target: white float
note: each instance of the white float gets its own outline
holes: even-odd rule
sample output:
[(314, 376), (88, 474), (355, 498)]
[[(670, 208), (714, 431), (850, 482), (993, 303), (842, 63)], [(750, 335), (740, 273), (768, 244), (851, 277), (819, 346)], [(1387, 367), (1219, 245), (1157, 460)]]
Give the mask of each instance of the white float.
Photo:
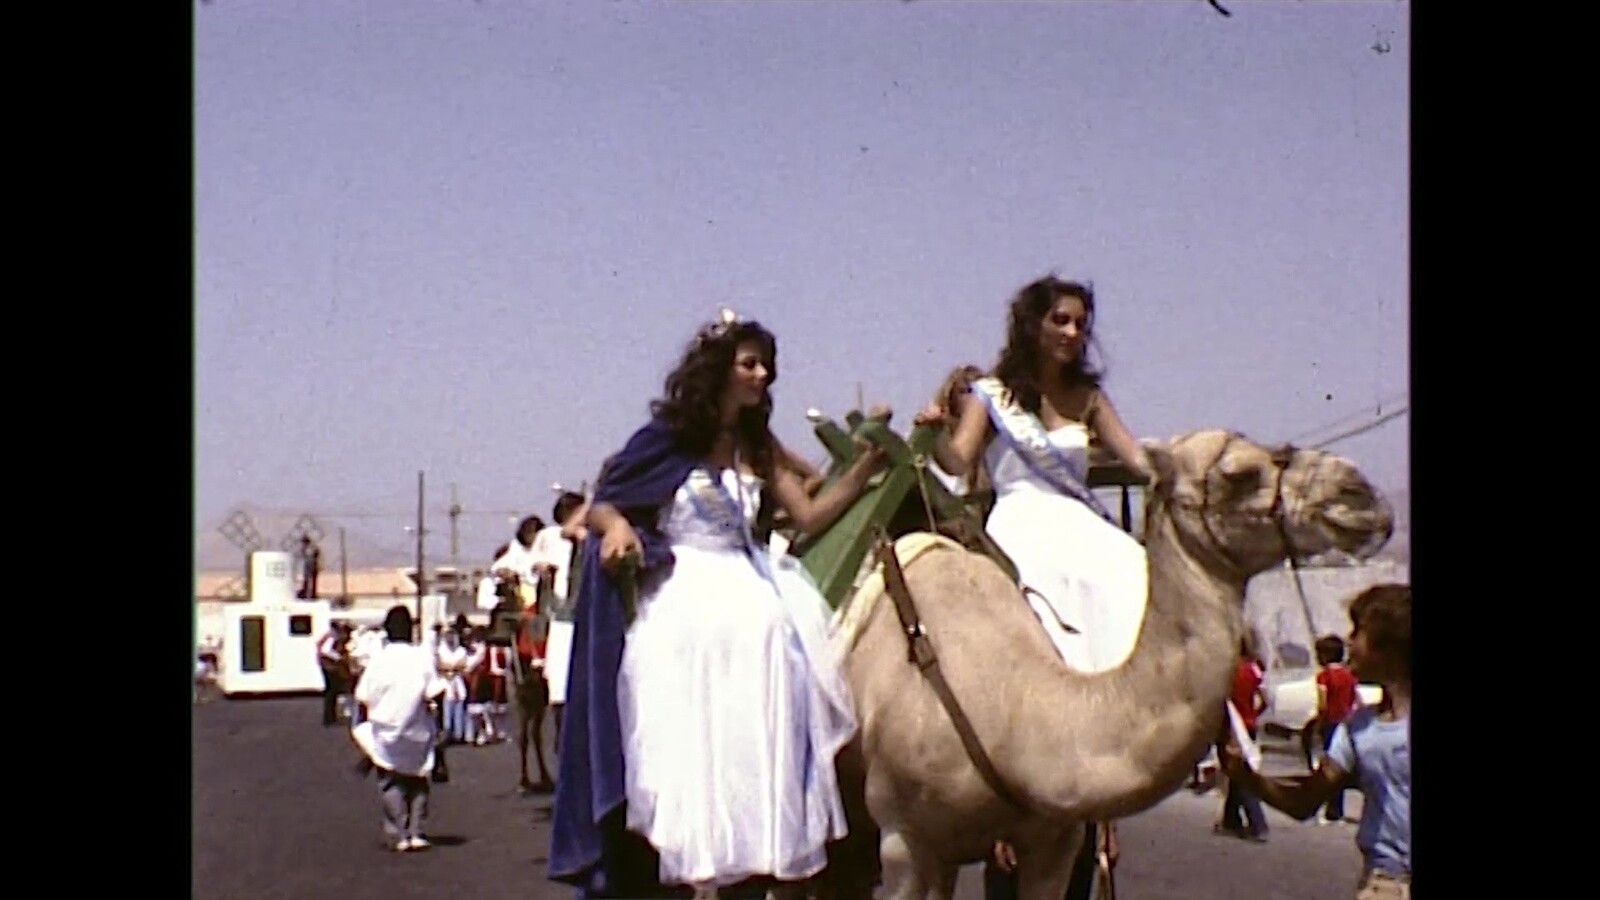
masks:
[(250, 554), (248, 573), (248, 600), (223, 606), (223, 636), (218, 683), (224, 695), (259, 694), (321, 693), (324, 683), (315, 645), (331, 625), (332, 613), (329, 601), (295, 599), (291, 559), (288, 552), (260, 551)]

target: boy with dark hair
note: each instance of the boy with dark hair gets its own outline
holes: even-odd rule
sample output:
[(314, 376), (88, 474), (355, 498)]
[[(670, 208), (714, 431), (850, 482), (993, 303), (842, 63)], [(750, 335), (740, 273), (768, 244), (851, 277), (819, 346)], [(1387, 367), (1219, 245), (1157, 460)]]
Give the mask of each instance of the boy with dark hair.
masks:
[[(1318, 640), (1315, 645), (1319, 670), (1315, 678), (1317, 693), (1317, 707), (1316, 726), (1324, 754), (1328, 750), (1336, 729), (1360, 703), (1357, 678), (1342, 664), (1346, 653), (1343, 640), (1331, 634)], [(1344, 788), (1339, 788), (1323, 810), (1322, 823), (1329, 824), (1341, 822), (1344, 817)]]
[(1382, 684), (1385, 696), (1380, 706), (1358, 708), (1336, 727), (1325, 758), (1312, 775), (1286, 779), (1268, 779), (1250, 769), (1231, 740), (1220, 752), (1228, 777), (1241, 780), (1268, 804), (1301, 821), (1309, 819), (1342, 787), (1351, 786), (1363, 792), (1364, 804), (1356, 841), (1365, 863), (1355, 895), (1356, 900), (1410, 900), (1410, 818), (1411, 761), (1409, 745), (1412, 684), (1411, 626), (1411, 592), (1408, 585), (1388, 583), (1372, 586), (1355, 597), (1349, 610), (1353, 626), (1348, 645), (1351, 669), (1357, 678)]

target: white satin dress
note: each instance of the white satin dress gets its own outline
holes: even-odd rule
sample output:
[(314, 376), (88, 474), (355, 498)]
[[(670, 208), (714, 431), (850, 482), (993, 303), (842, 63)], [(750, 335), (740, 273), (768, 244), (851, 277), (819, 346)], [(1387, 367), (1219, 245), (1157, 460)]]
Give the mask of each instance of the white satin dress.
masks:
[[(1145, 548), (1133, 537), (1074, 498), (1066, 496), (1034, 472), (1001, 435), (995, 435), (984, 454), (996, 495), (985, 529), (1016, 566), (1029, 603), (1064, 661), (1073, 669), (1088, 674), (1118, 667), (1132, 652), (1143, 618), (1149, 580)], [(1046, 434), (1051, 444), (1062, 452), (1080, 483), (1087, 483), (1089, 432), (1082, 423), (1069, 422)]]
[[(677, 560), (663, 582), (642, 585), (635, 620), (627, 632), (618, 685), (629, 828), (645, 837), (660, 854), (662, 883), (725, 886), (759, 874), (800, 881), (824, 868), (826, 843), (847, 833), (835, 771), (835, 757), (856, 731), (854, 711), (837, 654), (830, 645), (829, 607), (794, 559), (760, 548), (770, 582), (746, 550), (747, 533), (698, 515), (688, 487), (681, 485), (659, 519)], [(731, 497), (741, 497), (746, 521), (754, 520), (761, 480), (726, 469), (719, 476)]]

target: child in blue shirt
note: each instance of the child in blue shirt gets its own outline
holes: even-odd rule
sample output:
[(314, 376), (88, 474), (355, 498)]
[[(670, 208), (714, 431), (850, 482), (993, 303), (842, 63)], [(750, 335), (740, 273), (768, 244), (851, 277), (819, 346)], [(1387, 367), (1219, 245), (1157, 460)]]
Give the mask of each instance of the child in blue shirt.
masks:
[(1411, 692), (1411, 597), (1408, 585), (1379, 583), (1354, 597), (1349, 608), (1353, 627), (1348, 646), (1351, 670), (1362, 681), (1381, 683), (1385, 696), (1380, 706), (1360, 708), (1337, 726), (1322, 762), (1311, 775), (1292, 778), (1266, 778), (1250, 769), (1231, 740), (1220, 752), (1224, 770), (1264, 802), (1299, 820), (1308, 820), (1344, 786), (1359, 790), (1363, 796), (1363, 810), (1355, 841), (1364, 858), (1364, 868), (1355, 896), (1356, 900), (1409, 900), (1411, 876), (1409, 811), (1411, 763), (1409, 748)]

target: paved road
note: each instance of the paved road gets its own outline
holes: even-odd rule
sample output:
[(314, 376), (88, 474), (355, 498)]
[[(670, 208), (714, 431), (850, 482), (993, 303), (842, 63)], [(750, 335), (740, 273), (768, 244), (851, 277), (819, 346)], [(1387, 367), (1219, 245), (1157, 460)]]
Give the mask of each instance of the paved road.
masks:
[[(571, 892), (545, 878), (551, 797), (525, 797), (516, 792), (517, 766), (514, 745), (454, 749), (451, 756), (452, 782), (435, 787), (428, 833), (438, 846), (427, 852), (398, 855), (382, 847), (374, 783), (353, 773), (356, 752), (343, 729), (320, 727), (320, 701), (314, 698), (206, 701), (194, 707), (194, 897), (198, 900), (358, 900), (468, 896), (475, 900), (569, 898)], [(1352, 826), (1301, 824), (1269, 811), (1273, 831), (1269, 843), (1257, 845), (1211, 834), (1221, 798), (1182, 793), (1121, 824), (1122, 861), (1117, 870), (1119, 895), (1127, 900), (1182, 897), (1186, 900), (1347, 900), (1360, 864)], [(975, 866), (963, 871), (957, 893), (959, 900), (982, 900), (981, 875)], [(1269, 754), (1269, 766), (1284, 773), (1296, 769), (1292, 756)], [(1352, 794), (1349, 814), (1359, 814), (1359, 799)]]

